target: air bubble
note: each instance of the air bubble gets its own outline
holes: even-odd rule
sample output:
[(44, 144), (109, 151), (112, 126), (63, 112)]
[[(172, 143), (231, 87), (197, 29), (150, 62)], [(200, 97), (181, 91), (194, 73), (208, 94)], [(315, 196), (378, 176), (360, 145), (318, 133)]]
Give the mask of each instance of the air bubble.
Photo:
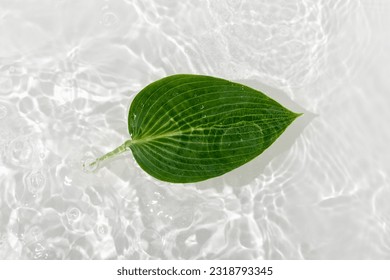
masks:
[(91, 173), (95, 171), (98, 168), (99, 164), (99, 160), (93, 159), (95, 158), (88, 157), (82, 161), (82, 168), (85, 173)]
[(36, 243), (35, 247), (33, 251), (33, 258), (36, 259), (47, 259), (48, 257), (48, 253), (46, 252), (46, 248), (40, 243)]
[(42, 229), (38, 226), (33, 226), (30, 230), (30, 232), (31, 236), (37, 239), (42, 235)]
[(75, 207), (71, 207), (73, 208), (69, 208), (66, 212), (66, 216), (69, 222), (73, 222), (78, 220), (79, 219), (81, 214), (79, 209)]
[(116, 14), (115, 14), (111, 12), (108, 12), (104, 14), (102, 18), (101, 24), (108, 27), (117, 24), (119, 20)]
[(26, 139), (17, 139), (13, 141), (12, 141), (9, 148), (10, 158), (12, 163), (17, 165), (24, 164), (28, 163), (32, 158), (33, 152), (33, 148), (30, 142)]
[(27, 243), (33, 243), (38, 242), (43, 239), (43, 232), (40, 226), (37, 225), (33, 225), (26, 233), (24, 237), (24, 241)]
[(8, 74), (11, 76), (20, 76), (24, 74), (25, 73), (25, 69), (23, 67), (19, 66), (10, 66), (8, 69)]
[(105, 225), (98, 225), (97, 228), (97, 232), (99, 236), (106, 236), (108, 233), (108, 227)]
[(33, 194), (37, 194), (41, 192), (44, 188), (46, 183), (46, 178), (44, 174), (40, 171), (35, 171), (37, 172), (33, 172), (27, 176), (27, 180), (26, 182), (28, 191)]

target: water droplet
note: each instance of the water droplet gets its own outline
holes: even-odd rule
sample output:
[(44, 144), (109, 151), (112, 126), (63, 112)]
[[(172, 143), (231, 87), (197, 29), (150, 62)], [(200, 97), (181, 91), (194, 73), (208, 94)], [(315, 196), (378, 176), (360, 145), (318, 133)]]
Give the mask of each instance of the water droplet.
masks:
[(71, 207), (73, 208), (69, 208), (66, 212), (66, 215), (69, 222), (73, 222), (79, 219), (80, 215), (80, 210), (78, 208), (74, 207)]
[(26, 139), (19, 138), (12, 141), (9, 148), (9, 155), (12, 163), (17, 164), (15, 165), (25, 164), (29, 162), (32, 158), (33, 152), (33, 148), (30, 142)]
[(36, 225), (33, 225), (28, 231), (25, 236), (24, 239), (27, 243), (36, 242), (37, 242), (43, 239), (43, 232), (40, 226)]
[(98, 167), (99, 165), (99, 161), (91, 157), (85, 158), (87, 159), (82, 160), (82, 168), (85, 173), (91, 173), (95, 171)]
[(25, 69), (23, 67), (16, 65), (18, 66), (10, 66), (8, 69), (8, 74), (11, 76), (20, 76), (24, 74), (25, 73), (26, 73)]
[(3, 106), (5, 105), (0, 104), (0, 120), (5, 118), (6, 117), (8, 112), (7, 107)]
[(46, 181), (46, 178), (42, 171), (31, 172), (27, 177), (27, 181), (26, 182), (28, 191), (32, 193), (33, 194), (37, 194), (41, 192), (44, 189)]
[(33, 251), (33, 258), (36, 259), (47, 259), (48, 257), (48, 253), (46, 252), (46, 248), (40, 243), (36, 243), (35, 247)]
[(105, 225), (98, 225), (97, 227), (97, 231), (98, 235), (103, 237), (104, 236), (108, 234), (108, 227)]
[(107, 12), (103, 15), (101, 23), (102, 24), (107, 27), (112, 26), (118, 23), (119, 21), (117, 15), (111, 12)]

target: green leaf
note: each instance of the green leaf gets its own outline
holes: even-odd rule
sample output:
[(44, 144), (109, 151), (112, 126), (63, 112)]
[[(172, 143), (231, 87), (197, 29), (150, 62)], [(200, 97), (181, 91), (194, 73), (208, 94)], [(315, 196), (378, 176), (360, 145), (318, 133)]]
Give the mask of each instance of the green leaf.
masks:
[(273, 143), (299, 114), (294, 113), (288, 110), (275, 101), (258, 91), (243, 85), (214, 77), (182, 74), (170, 76), (152, 83), (143, 89), (135, 98), (130, 107), (128, 121), (128, 129), (132, 139), (127, 141), (121, 146), (97, 160), (103, 160), (130, 149), (141, 168), (151, 175), (159, 180), (176, 183), (185, 183), (201, 181), (224, 174), (248, 162), (259, 155)]

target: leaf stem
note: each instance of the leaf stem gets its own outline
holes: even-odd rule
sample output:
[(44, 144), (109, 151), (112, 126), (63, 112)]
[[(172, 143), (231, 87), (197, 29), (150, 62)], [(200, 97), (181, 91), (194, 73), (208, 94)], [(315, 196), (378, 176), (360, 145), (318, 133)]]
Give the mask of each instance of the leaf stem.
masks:
[(96, 160), (89, 164), (90, 167), (92, 167), (101, 162), (108, 159), (120, 154), (121, 154), (129, 150), (130, 149), (131, 141), (132, 140), (127, 140), (120, 146), (111, 151), (104, 155), (96, 159)]

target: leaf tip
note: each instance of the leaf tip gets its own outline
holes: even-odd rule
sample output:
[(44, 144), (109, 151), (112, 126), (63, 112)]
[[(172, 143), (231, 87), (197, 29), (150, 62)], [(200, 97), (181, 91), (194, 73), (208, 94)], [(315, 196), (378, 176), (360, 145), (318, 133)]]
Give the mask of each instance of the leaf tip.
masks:
[(301, 116), (305, 114), (303, 113), (293, 113), (296, 119), (297, 118)]

